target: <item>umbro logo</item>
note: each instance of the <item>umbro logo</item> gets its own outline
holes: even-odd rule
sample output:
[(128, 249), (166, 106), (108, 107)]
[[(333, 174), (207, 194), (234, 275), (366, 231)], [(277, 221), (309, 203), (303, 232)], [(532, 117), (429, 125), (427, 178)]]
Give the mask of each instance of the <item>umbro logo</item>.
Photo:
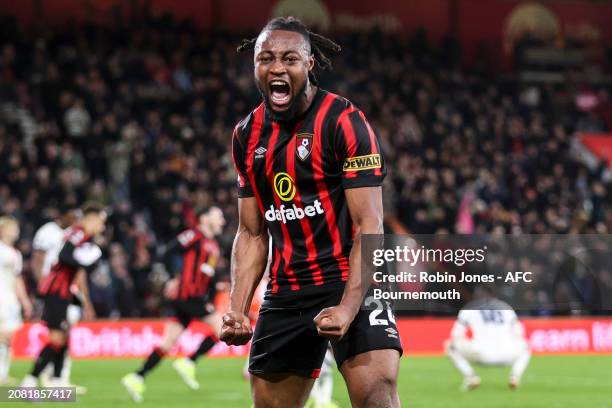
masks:
[(262, 146), (259, 146), (255, 151), (256, 154), (254, 158), (256, 159), (261, 158), (263, 158), (264, 153), (268, 150)]
[(384, 330), (388, 333), (388, 337), (393, 338), (397, 338), (398, 331), (393, 328), (387, 328)]

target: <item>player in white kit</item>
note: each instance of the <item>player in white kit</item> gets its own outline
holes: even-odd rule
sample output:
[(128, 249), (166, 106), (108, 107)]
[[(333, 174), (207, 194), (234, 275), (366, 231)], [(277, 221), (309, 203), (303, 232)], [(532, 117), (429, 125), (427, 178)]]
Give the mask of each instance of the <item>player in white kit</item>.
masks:
[(47, 276), (52, 266), (56, 261), (63, 242), (66, 229), (78, 220), (79, 216), (79, 210), (75, 207), (64, 207), (55, 219), (46, 223), (37, 230), (34, 236), (32, 245), (33, 245), (32, 267), (36, 280), (38, 281)]
[[(53, 220), (46, 223), (37, 230), (34, 236), (32, 246), (33, 246), (32, 267), (34, 275), (39, 282), (48, 275), (51, 268), (56, 261), (64, 241), (65, 230), (73, 224), (79, 219), (79, 209), (76, 207), (65, 207), (60, 210), (60, 215)], [(72, 325), (76, 324), (79, 320), (81, 316), (80, 306), (75, 305), (69, 305), (67, 312), (68, 322)], [(66, 384), (70, 384), (71, 364), (70, 356), (66, 352), (61, 378)], [(41, 374), (41, 381), (43, 385), (48, 384), (52, 376), (53, 368), (50, 363)], [(86, 392), (85, 387), (80, 386), (76, 386), (78, 395)]]
[(12, 337), (22, 324), (22, 310), (25, 318), (30, 319), (32, 311), (32, 305), (28, 297), (23, 279), (21, 275), (22, 269), (22, 255), (14, 246), (20, 232), (18, 223), (13, 217), (3, 216), (0, 220), (0, 385), (9, 385), (15, 382), (9, 376), (11, 351), (10, 350)]
[(472, 364), (490, 365), (504, 365), (511, 366), (511, 371), (508, 382), (511, 389), (515, 389), (519, 386), (521, 378), (530, 360), (530, 353), (527, 341), (525, 339), (524, 329), (512, 307), (500, 300), (492, 297), (484, 287), (478, 287), (475, 294), (476, 299), (468, 304), (459, 312), (458, 317), (451, 331), (451, 337), (445, 344), (446, 352), (451, 361), (464, 376), (462, 390), (471, 390), (479, 386), (481, 382), (480, 377), (475, 374)]

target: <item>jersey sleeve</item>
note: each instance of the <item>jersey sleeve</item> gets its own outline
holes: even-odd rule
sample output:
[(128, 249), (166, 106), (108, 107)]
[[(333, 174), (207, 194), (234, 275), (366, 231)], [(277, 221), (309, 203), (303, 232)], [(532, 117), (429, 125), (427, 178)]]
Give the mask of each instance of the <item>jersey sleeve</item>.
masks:
[(450, 336), (452, 340), (461, 340), (465, 338), (466, 337), (466, 333), (468, 326), (466, 323), (460, 320), (456, 320), (453, 325), (451, 331)]
[(32, 244), (34, 250), (44, 251), (48, 251), (52, 246), (48, 238), (48, 227), (44, 226), (40, 228), (35, 234), (33, 239)]
[(240, 134), (237, 126), (234, 130), (232, 138), (232, 158), (236, 171), (238, 175), (237, 178), (238, 196), (241, 198), (245, 198), (254, 196), (250, 183), (248, 179), (246, 163), (246, 149), (240, 137)]
[(515, 319), (515, 320), (511, 322), (511, 326), (510, 330), (513, 336), (518, 339), (522, 339), (525, 338), (525, 329), (522, 323), (517, 319)]
[(363, 114), (360, 110), (344, 112), (338, 119), (336, 127), (336, 141), (335, 145), (336, 155), (342, 167), (342, 184), (345, 189), (351, 188), (380, 186), (386, 174), (386, 168), (381, 150), (375, 133)]
[(87, 269), (96, 263), (102, 257), (102, 251), (97, 245), (87, 242), (76, 245), (75, 244), (76, 239), (71, 238), (65, 242), (59, 254), (58, 258), (61, 263), (75, 268), (82, 267)]
[(466, 327), (469, 326), (471, 318), (469, 309), (461, 309), (459, 313), (457, 318), (457, 322)]
[(87, 269), (92, 266), (101, 258), (102, 254), (101, 248), (95, 244), (86, 242), (74, 249), (73, 255), (78, 264)]
[(22, 274), (23, 266), (23, 258), (21, 252), (16, 250), (16, 257), (15, 270), (14, 272), (16, 276), (20, 276)]
[(170, 243), (169, 247), (170, 249), (174, 248), (178, 243), (178, 247), (182, 249), (183, 251), (187, 249), (193, 245), (197, 241), (199, 237), (198, 233), (192, 229), (188, 229), (177, 235), (175, 244)]

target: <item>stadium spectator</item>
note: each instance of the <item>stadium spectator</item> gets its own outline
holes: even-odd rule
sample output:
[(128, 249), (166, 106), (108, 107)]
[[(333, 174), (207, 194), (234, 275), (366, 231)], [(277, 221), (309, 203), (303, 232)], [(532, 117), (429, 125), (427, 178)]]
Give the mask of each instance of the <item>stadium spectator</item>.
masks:
[[(235, 203), (235, 178), (229, 149), (232, 126), (260, 97), (252, 88), (252, 65), (234, 55), (240, 36), (216, 31), (202, 36), (191, 24), (151, 18), (125, 24), (119, 19), (105, 28), (90, 25), (24, 33), (9, 21), (0, 54), (0, 214), (16, 216), (22, 226), (22, 244), (27, 248), (37, 227), (49, 219), (49, 209), (67, 204), (78, 205), (90, 198), (110, 205), (114, 212), (106, 242), (129, 257), (127, 272), (111, 266), (112, 294), (122, 316), (129, 311), (118, 300), (125, 291), (134, 291), (142, 302), (133, 314), (157, 314), (160, 295), (152, 281), (150, 258), (161, 244), (189, 225), (190, 214), (214, 204), (225, 212), (229, 225), (219, 242), (228, 255), (237, 218)], [(413, 36), (373, 32), (334, 34), (346, 51), (333, 60), (337, 71), (320, 76), (323, 87), (344, 94), (365, 112), (378, 133), (389, 165), (385, 196), (386, 212), (413, 233), (457, 232), (458, 219), (468, 220), (471, 232), (574, 233), (607, 233), (612, 230), (612, 190), (604, 167), (592, 169), (574, 157), (572, 146), (576, 129), (606, 129), (606, 122), (595, 113), (585, 113), (576, 108), (575, 99), (581, 89), (579, 85), (522, 85), (490, 73), (457, 68), (459, 46), (449, 37), (439, 49), (431, 45), (423, 31)], [(134, 230), (137, 217), (147, 226), (146, 250), (138, 243)], [(609, 89), (594, 87), (593, 93), (608, 99)]]

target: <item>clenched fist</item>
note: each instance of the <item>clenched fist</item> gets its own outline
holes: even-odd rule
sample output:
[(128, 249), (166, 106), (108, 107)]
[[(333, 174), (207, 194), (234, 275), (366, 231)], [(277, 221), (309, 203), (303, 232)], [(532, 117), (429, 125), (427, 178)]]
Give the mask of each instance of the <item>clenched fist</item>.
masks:
[(347, 331), (354, 318), (355, 314), (350, 311), (347, 307), (340, 305), (323, 309), (313, 320), (317, 328), (318, 334), (323, 337), (336, 341), (341, 339)]
[(222, 320), (223, 320), (220, 339), (229, 345), (244, 345), (249, 341), (253, 334), (250, 319), (242, 312), (229, 311), (223, 316)]

